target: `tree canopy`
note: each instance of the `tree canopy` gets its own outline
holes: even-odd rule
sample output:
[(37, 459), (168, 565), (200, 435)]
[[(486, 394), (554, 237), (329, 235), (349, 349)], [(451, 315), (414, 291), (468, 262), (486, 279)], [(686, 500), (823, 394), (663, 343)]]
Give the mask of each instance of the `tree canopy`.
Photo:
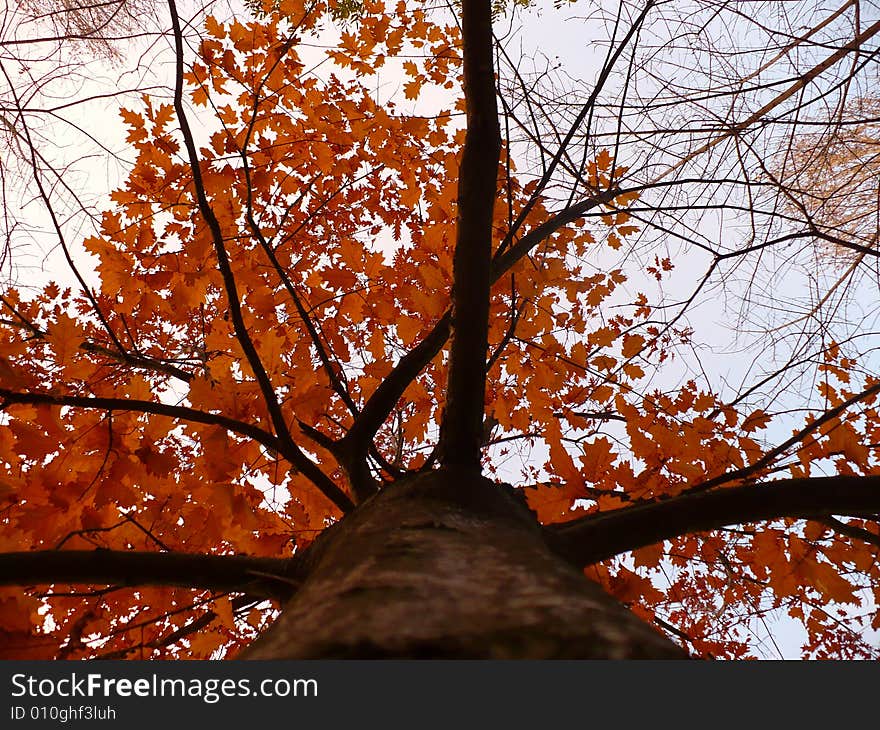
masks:
[[(402, 478), (441, 466), (473, 468), (517, 490), (563, 553), (640, 617), (700, 657), (776, 656), (772, 635), (780, 622), (795, 627), (805, 656), (877, 658), (880, 626), (880, 486), (876, 306), (878, 209), (876, 63), (880, 17), (873, 3), (620, 2), (538, 7), (483, 2), (271, 0), (239, 7), (179, 8), (170, 0), (155, 35), (122, 0), (118, 17), (93, 8), (26, 41), (21, 13), (3, 28), (1, 114), (11, 151), (3, 170), (7, 280), (0, 303), (0, 657), (231, 657), (264, 629), (299, 582), (295, 560), (331, 523)], [(120, 183), (95, 202), (86, 200), (69, 174), (82, 160), (63, 160), (68, 133), (78, 156), (97, 149), (123, 171)], [(562, 13), (580, 23), (582, 68), (529, 45), (528, 29)], [(110, 97), (125, 130), (121, 149), (67, 113)], [(117, 82), (94, 87), (76, 43), (103, 49)], [(19, 258), (41, 245), (64, 267), (31, 277)], [(56, 19), (54, 2), (25, 6)]]

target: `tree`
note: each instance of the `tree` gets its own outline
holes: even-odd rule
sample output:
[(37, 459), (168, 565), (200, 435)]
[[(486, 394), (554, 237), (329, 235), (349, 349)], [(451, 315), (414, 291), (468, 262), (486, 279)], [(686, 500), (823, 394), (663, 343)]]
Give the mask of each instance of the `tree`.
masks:
[[(0, 646), (7, 657), (479, 657), (737, 657), (756, 650), (751, 625), (781, 611), (802, 624), (810, 655), (860, 657), (876, 655), (880, 482), (872, 324), (813, 317), (823, 327), (762, 328), (759, 340), (768, 359), (743, 370), (741, 387), (723, 389), (703, 373), (693, 318), (703, 295), (723, 290), (755, 311), (777, 307), (788, 294), (738, 282), (803, 266), (818, 283), (827, 242), (854, 252), (864, 272), (877, 265), (876, 235), (793, 202), (801, 125), (830, 125), (818, 105), (860, 87), (880, 22), (866, 23), (860, 3), (784, 21), (813, 27), (808, 33), (765, 26), (775, 3), (754, 14), (754, 25), (774, 40), (756, 60), (720, 49), (716, 19), (741, 15), (735, 2), (685, 12), (655, 1), (614, 7), (606, 53), (589, 85), (573, 84), (492, 34), (505, 8), (474, 0), (450, 8), (418, 3), (270, 1), (229, 18), (187, 22), (169, 0), (174, 83), (120, 109), (133, 161), (83, 245), (100, 279), (89, 276), (54, 197), (65, 175), (40, 154), (34, 114), (7, 67), (6, 119), (74, 284), (8, 285), (2, 294), (0, 480)], [(713, 59), (711, 72), (696, 86), (688, 73), (658, 79), (655, 68), (693, 56)], [(708, 231), (728, 211), (747, 211), (747, 227)], [(375, 74), (390, 65), (404, 95), (386, 95)], [(706, 266), (685, 297), (677, 267)], [(330, 33), (339, 43), (316, 51)]]

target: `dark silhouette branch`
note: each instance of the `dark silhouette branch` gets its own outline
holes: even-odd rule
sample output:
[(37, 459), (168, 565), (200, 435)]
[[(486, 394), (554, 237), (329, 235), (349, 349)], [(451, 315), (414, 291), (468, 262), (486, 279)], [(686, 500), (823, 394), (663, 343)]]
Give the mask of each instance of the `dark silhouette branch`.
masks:
[[(366, 469), (366, 458), (375, 435), (397, 404), (407, 387), (441, 350), (449, 337), (451, 321), (451, 316), (448, 310), (421, 341), (399, 360), (366, 402), (348, 432), (337, 444), (336, 455), (350, 476), (361, 466)], [(368, 497), (369, 493), (359, 494), (359, 484), (369, 481), (352, 479), (355, 495), (359, 500)]]
[[(94, 659), (100, 660), (123, 659), (134, 652), (144, 649), (165, 648), (208, 626), (220, 616), (212, 610), (208, 610), (184, 625), (150, 642), (143, 642), (130, 646), (96, 655)], [(247, 595), (235, 596), (230, 602), (233, 610), (237, 615), (244, 608), (258, 603), (260, 599)], [(192, 606), (193, 610), (199, 606)]]
[(234, 331), (258, 384), (279, 441), (283, 446), (279, 451), (330, 500), (344, 512), (354, 507), (351, 501), (293, 441), (273, 386), (248, 331), (242, 315), (240, 299), (220, 224), (209, 202), (202, 177), (199, 157), (183, 103), (183, 40), (175, 0), (168, 0), (172, 23), (176, 60), (175, 73), (174, 106), (180, 126), (191, 172), (198, 208), (209, 229), (217, 258), (217, 266), (222, 278)]
[(0, 395), (4, 406), (11, 404), (24, 404), (66, 406), (107, 411), (124, 411), (158, 415), (191, 422), (219, 426), (230, 432), (248, 437), (276, 451), (280, 449), (280, 445), (274, 435), (255, 426), (218, 414), (214, 414), (187, 407), (135, 399), (51, 394), (47, 393), (21, 393), (0, 387)]
[(856, 515), (880, 512), (880, 476), (834, 476), (827, 477), (788, 479), (708, 492), (687, 494), (661, 501), (631, 506), (587, 516), (546, 528), (550, 541), (566, 557), (580, 566), (590, 565), (622, 553), (689, 533), (704, 532), (730, 525), (772, 520), (785, 517), (823, 520), (830, 515)]
[(859, 51), (864, 44), (880, 31), (880, 21), (877, 21), (821, 62), (797, 77), (795, 82), (741, 122), (730, 124), (728, 128), (682, 158), (675, 164), (662, 173), (658, 180), (703, 154), (722, 142), (741, 133), (765, 117), (771, 111), (788, 99), (800, 92), (819, 76), (853, 51)]
[(823, 425), (844, 413), (849, 407), (880, 393), (880, 381), (847, 399), (838, 406), (825, 412), (818, 418), (795, 433), (788, 439), (772, 449), (754, 463), (750, 465), (728, 472), (724, 473), (700, 483), (685, 491), (691, 493), (707, 491), (716, 486), (740, 479), (744, 479), (755, 475), (761, 470), (769, 466), (780, 456), (785, 453), (788, 449), (819, 429)]
[(848, 524), (836, 518), (829, 516), (817, 519), (816, 521), (827, 526), (836, 532), (851, 538), (855, 539), (880, 547), (880, 535), (871, 532), (863, 528), (854, 525)]
[(194, 375), (172, 364), (138, 353), (125, 350), (117, 351), (92, 342), (87, 341), (80, 344), (79, 349), (89, 353), (106, 357), (133, 368), (159, 373), (173, 377), (185, 382), (189, 382), (193, 379)]
[(560, 418), (567, 418), (571, 416), (584, 419), (606, 421), (613, 420), (623, 422), (628, 420), (623, 416), (610, 410), (602, 411), (572, 411), (560, 412), (554, 413), (554, 416)]
[[(250, 438), (279, 453), (296, 467), (300, 468), (298, 450), (292, 451), (289, 445), (282, 442), (274, 435), (256, 426), (218, 414), (208, 413), (187, 407), (133, 399), (49, 394), (43, 393), (20, 393), (0, 387), (0, 397), (3, 407), (12, 404), (41, 404), (59, 406), (67, 406), (108, 411), (124, 411), (153, 414), (191, 422), (218, 426), (228, 431)], [(345, 512), (353, 506), (347, 496), (331, 481), (323, 493)], [(306, 460), (308, 465), (313, 462)]]
[(108, 320), (87, 283), (73, 259), (64, 231), (62, 223), (57, 214), (49, 192), (43, 182), (38, 161), (37, 147), (34, 143), (29, 126), (22, 112), (23, 107), (13, 84), (4, 67), (0, 64), (0, 69), (6, 79), (17, 108), (17, 114), (23, 137), (29, 151), (29, 164), (32, 170), (34, 183), (37, 187), (38, 194), (50, 219), (54, 231), (67, 265), (79, 284), (92, 309), (116, 347), (120, 352), (124, 350)]
[(446, 405), (441, 427), (441, 464), (446, 467), (459, 466), (480, 471), (487, 356), (492, 252), (492, 226), (501, 143), (494, 75), (492, 23), (492, 6), (490, 0), (462, 0), (463, 87), (467, 114), (467, 128), (459, 173), (457, 207), (456, 241), (453, 257), (452, 308), (452, 338), (446, 394)]
[(574, 222), (593, 209), (610, 203), (617, 197), (628, 192), (640, 191), (640, 186), (629, 190), (613, 187), (596, 194), (584, 200), (564, 208), (551, 216), (541, 224), (532, 229), (509, 247), (501, 254), (494, 257), (492, 268), (492, 279), (493, 283), (506, 273), (536, 247), (560, 229)]
[(290, 439), (287, 426), (271, 383), (243, 320), (239, 295), (219, 222), (208, 200), (201, 171), (201, 164), (183, 103), (183, 46), (182, 33), (174, 0), (168, 0), (170, 9), (175, 43), (176, 73), (174, 96), (174, 105), (188, 157), (197, 206), (209, 230), (217, 257), (217, 266), (222, 277), (233, 328), (261, 390), (274, 427), (279, 438), (286, 440)]
[(511, 315), (510, 322), (504, 336), (495, 348), (486, 365), (486, 371), (489, 372), (502, 355), (514, 336), (519, 322), (525, 311), (529, 303), (527, 299), (517, 308), (511, 307)]
[(125, 659), (129, 654), (147, 649), (165, 648), (208, 626), (218, 618), (218, 614), (209, 610), (181, 627), (154, 641), (138, 644), (99, 654), (93, 657), (96, 660), (116, 660)]
[(0, 585), (28, 586), (46, 584), (94, 584), (131, 586), (160, 585), (217, 591), (246, 593), (251, 596), (283, 600), (291, 595), (301, 581), (295, 559), (223, 555), (127, 551), (98, 549), (85, 551), (56, 550), (0, 553)]
[[(602, 498), (613, 498), (625, 502), (632, 503), (637, 501), (624, 491), (612, 489), (595, 488), (583, 486), (578, 488), (578, 492), (583, 494), (586, 497), (595, 500)], [(544, 483), (530, 484), (519, 487), (519, 489), (537, 489), (549, 487), (562, 489), (563, 484), (554, 482), (546, 482)], [(573, 523), (563, 523), (556, 526), (561, 528), (564, 525)], [(548, 529), (553, 530), (554, 526), (550, 526)]]
[[(125, 349), (115, 350), (91, 341), (87, 340), (79, 344), (79, 349), (85, 352), (103, 356), (134, 368), (160, 373), (176, 378), (185, 382), (190, 382), (194, 375), (164, 360), (156, 359), (138, 352), (131, 352)], [(18, 311), (5, 297), (0, 294), (0, 301), (18, 321), (3, 320), (3, 324), (24, 329), (30, 333), (30, 339), (44, 340), (47, 333), (35, 325)]]
[[(247, 150), (257, 118), (261, 91), (267, 78), (278, 66), (294, 44), (296, 36), (292, 33), (278, 53), (272, 67), (258, 86), (254, 94), (254, 101), (251, 109), (252, 119), (240, 151), (240, 156), (245, 177), (247, 195), (245, 213), (246, 222), (252, 234), (258, 242), (275, 270), (292, 300), (314, 346), (331, 386), (355, 418), (359, 410), (330, 360), (329, 345), (325, 345), (317, 329), (305, 307), (292, 281), (254, 217), (252, 176)], [(306, 19), (304, 15), (296, 29)], [(340, 374), (343, 369), (339, 366)]]
[[(499, 247), (496, 257), (511, 252), (507, 250), (516, 234), (539, 199), (541, 194), (549, 183), (555, 170), (567, 153), (570, 145), (577, 131), (588, 117), (591, 118), (600, 94), (608, 80), (622, 54), (641, 27), (649, 11), (655, 4), (655, 0), (649, 0), (639, 15), (634, 21), (617, 47), (610, 51), (588, 98), (583, 105), (551, 160), (544, 170), (540, 179), (528, 202), (519, 213)], [(589, 132), (589, 121), (587, 127)]]

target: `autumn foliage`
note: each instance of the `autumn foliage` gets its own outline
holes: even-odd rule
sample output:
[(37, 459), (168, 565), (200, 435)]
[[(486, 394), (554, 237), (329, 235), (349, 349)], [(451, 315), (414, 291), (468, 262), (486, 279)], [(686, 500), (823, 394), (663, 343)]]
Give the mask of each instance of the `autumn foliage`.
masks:
[[(179, 59), (179, 99), (155, 94), (119, 110), (134, 159), (123, 186), (111, 192), (99, 231), (80, 242), (90, 257), (71, 258), (78, 269), (94, 268), (100, 283), (3, 289), (0, 335), (0, 552), (105, 549), (284, 557), (301, 551), (360, 497), (345, 438), (406, 354), (433, 337), (439, 344), (380, 417), (363, 462), (379, 486), (436, 463), (444, 407), (458, 171), (465, 132), (459, 28), (419, 2), (365, 0), (356, 21), (337, 25), (339, 44), (326, 51), (313, 48), (335, 5), (280, 0), (253, 17), (206, 21), (195, 56)], [(660, 315), (643, 280), (663, 285), (678, 263), (660, 252), (636, 273), (619, 263), (642, 227), (631, 212), (643, 190), (610, 147), (598, 149), (585, 167), (590, 196), (562, 210), (548, 192), (540, 170), (520, 172), (504, 146), (497, 175), (484, 440), (484, 472), (520, 488), (541, 523), (550, 524), (688, 494), (826, 474), (877, 476), (879, 379), (863, 371), (845, 347), (830, 341), (812, 368), (810, 406), (793, 419), (711, 391), (690, 377), (671, 385), (661, 375), (692, 343), (693, 329)], [(754, 624), (783, 614), (803, 625), (810, 656), (871, 657), (866, 632), (880, 630), (877, 522), (870, 514), (839, 516), (825, 519), (781, 519), (677, 536), (588, 566), (585, 574), (699, 656), (742, 657), (752, 653)], [(278, 604), (186, 587), (59, 584), (0, 588), (0, 656), (9, 657), (207, 658), (243, 648), (274, 618)], [(372, 80), (378, 68), (400, 75), (402, 95), (378, 95)], [(318, 59), (334, 68), (314, 74)]]

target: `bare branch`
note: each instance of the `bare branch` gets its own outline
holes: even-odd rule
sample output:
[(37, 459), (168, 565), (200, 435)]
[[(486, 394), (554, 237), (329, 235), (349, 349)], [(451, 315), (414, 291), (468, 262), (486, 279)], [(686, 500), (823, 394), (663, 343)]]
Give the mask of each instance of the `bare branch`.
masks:
[(788, 479), (708, 492), (687, 494), (661, 501), (631, 506), (587, 516), (546, 528), (552, 542), (567, 557), (582, 566), (596, 563), (622, 553), (686, 534), (708, 531), (731, 525), (778, 519), (783, 517), (823, 519), (830, 514), (855, 515), (880, 511), (880, 476), (834, 476), (827, 477)]
[(87, 551), (39, 551), (0, 553), (0, 585), (30, 586), (44, 584), (96, 584), (133, 586), (154, 585), (175, 586), (216, 591), (240, 592), (265, 598), (285, 599), (291, 595), (301, 579), (295, 559), (224, 555), (126, 551), (98, 549)]

